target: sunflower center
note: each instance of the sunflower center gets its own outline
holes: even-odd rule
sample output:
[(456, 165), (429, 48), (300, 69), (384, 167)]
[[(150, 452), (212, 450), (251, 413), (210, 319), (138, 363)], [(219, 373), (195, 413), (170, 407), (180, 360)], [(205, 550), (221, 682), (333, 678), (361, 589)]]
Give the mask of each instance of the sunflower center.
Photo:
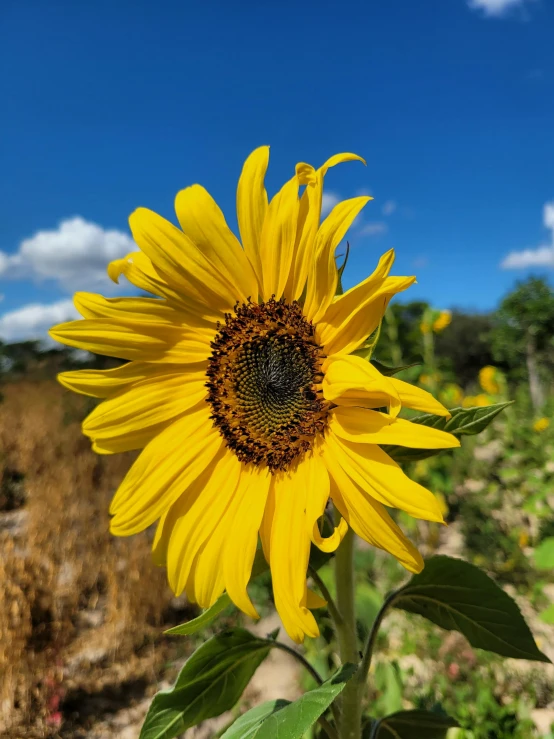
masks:
[(234, 315), (227, 314), (213, 342), (207, 373), (208, 400), (213, 410), (212, 419), (227, 443), (241, 461), (258, 465), (267, 464), (271, 471), (286, 470), (294, 460), (310, 449), (317, 435), (324, 432), (327, 420), (328, 406), (321, 393), (321, 348), (315, 340), (313, 326), (304, 317), (298, 302), (271, 301), (236, 305)]

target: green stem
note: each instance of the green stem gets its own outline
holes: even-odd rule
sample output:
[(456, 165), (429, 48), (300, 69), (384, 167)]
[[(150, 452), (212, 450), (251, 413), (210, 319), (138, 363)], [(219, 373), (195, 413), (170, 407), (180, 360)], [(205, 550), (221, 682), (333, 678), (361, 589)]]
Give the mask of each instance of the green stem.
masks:
[(397, 591), (393, 591), (385, 600), (378, 613), (373, 623), (365, 645), (363, 657), (361, 665), (356, 677), (362, 686), (366, 684), (371, 664), (373, 652), (379, 629), (383, 619), (389, 609), (393, 604), (398, 594)]
[(318, 721), (319, 723), (326, 733), (329, 739), (339, 739), (339, 736), (336, 731), (334, 727), (323, 717), (319, 717)]
[[(337, 600), (337, 605), (341, 618), (341, 623), (336, 625), (340, 656), (342, 663), (358, 663), (359, 657), (356, 630), (356, 625), (354, 599), (355, 592), (354, 571), (354, 535), (350, 528), (338, 548), (335, 557), (335, 576)], [(339, 739), (361, 739), (361, 684), (355, 675), (346, 685), (341, 695), (341, 720), (339, 730)]]
[(342, 619), (334, 600), (330, 592), (316, 570), (310, 566), (309, 569), (309, 573), (312, 579), (320, 591), (323, 597), (327, 602), (327, 607), (335, 625), (338, 629), (339, 624), (342, 624)]
[(302, 664), (314, 679), (318, 685), (322, 685), (324, 681), (315, 668), (298, 652), (294, 649), (283, 643), (275, 641), (269, 641), (270, 645), (279, 649), (289, 654)]

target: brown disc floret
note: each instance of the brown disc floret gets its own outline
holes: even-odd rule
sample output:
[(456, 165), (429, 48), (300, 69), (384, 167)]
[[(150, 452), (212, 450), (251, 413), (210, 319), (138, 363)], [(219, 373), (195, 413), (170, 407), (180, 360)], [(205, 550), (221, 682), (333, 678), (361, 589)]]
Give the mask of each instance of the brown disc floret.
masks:
[(212, 419), (228, 445), (242, 462), (268, 466), (272, 472), (289, 468), (292, 462), (311, 448), (317, 434), (324, 433), (329, 407), (321, 392), (321, 364), (323, 356), (315, 338), (313, 325), (306, 320), (298, 303), (271, 299), (266, 302), (237, 304), (234, 314), (227, 314), (213, 342), (207, 375), (208, 400), (213, 410)]

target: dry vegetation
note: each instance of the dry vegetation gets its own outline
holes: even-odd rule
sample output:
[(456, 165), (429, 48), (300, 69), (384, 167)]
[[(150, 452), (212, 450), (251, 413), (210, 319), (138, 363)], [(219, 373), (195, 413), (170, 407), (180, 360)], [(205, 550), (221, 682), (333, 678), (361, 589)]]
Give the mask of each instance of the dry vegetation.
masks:
[(140, 697), (147, 686), (154, 684), (170, 648), (161, 635), (161, 625), (185, 619), (166, 584), (165, 573), (151, 565), (148, 535), (117, 540), (108, 533), (108, 502), (132, 460), (130, 455), (99, 457), (90, 451), (89, 442), (80, 434), (80, 422), (90, 406), (90, 400), (70, 395), (50, 380), (38, 382), (23, 381), (3, 386), (0, 414), (0, 626), (0, 737), (85, 736), (96, 715), (126, 693), (126, 700), (134, 694)]

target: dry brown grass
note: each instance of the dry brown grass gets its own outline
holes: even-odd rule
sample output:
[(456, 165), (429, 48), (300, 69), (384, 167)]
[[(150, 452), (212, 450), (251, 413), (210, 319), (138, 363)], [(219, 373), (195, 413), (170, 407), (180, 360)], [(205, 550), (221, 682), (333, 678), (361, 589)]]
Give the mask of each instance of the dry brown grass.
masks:
[(88, 441), (80, 434), (80, 423), (91, 401), (67, 393), (53, 381), (21, 382), (5, 386), (0, 411), (0, 510), (0, 603), (0, 736), (5, 737), (44, 737), (66, 735), (73, 711), (83, 726), (83, 697), (129, 682), (152, 682), (165, 654), (163, 643), (155, 648), (172, 596), (166, 584), (165, 573), (152, 565), (148, 535), (117, 540), (108, 533), (108, 507), (110, 498), (131, 463), (131, 455), (100, 457), (91, 452)]

